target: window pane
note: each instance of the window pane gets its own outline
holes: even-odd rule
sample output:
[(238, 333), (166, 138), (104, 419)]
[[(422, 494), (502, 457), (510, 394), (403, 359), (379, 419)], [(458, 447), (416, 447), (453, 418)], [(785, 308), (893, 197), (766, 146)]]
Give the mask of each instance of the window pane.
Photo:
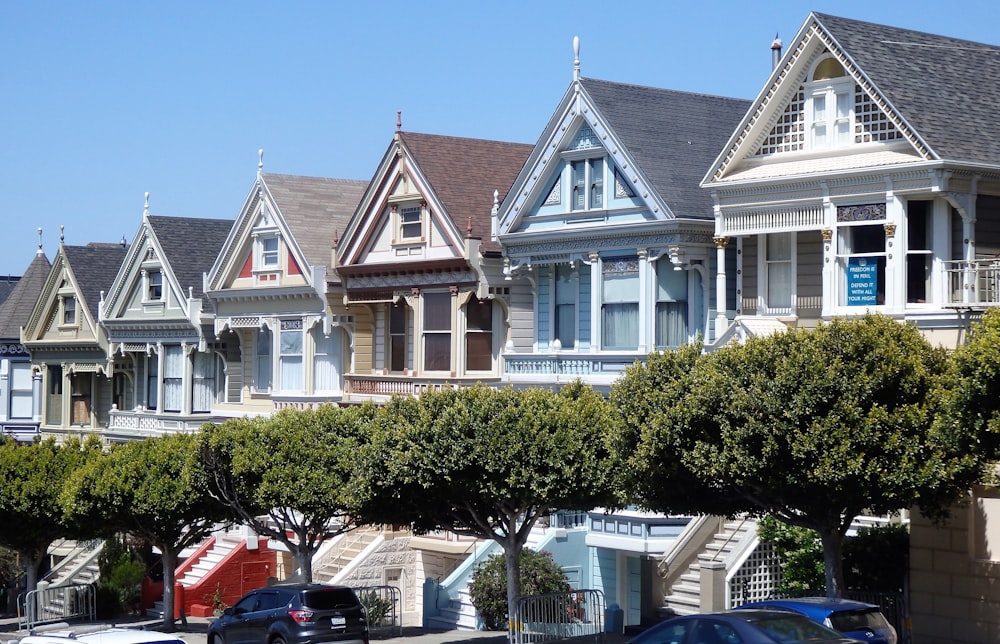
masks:
[(603, 305), (602, 334), (603, 348), (632, 349), (638, 347), (638, 302), (633, 303), (607, 303)]
[(451, 303), (452, 297), (450, 293), (444, 292), (423, 293), (424, 317), (424, 329), (428, 331), (451, 331)]
[(184, 357), (182, 348), (178, 345), (172, 345), (164, 348), (163, 367), (163, 378), (164, 392), (163, 411), (178, 412), (182, 410), (183, 393)]
[(574, 304), (557, 304), (554, 310), (555, 318), (554, 322), (555, 332), (555, 339), (559, 340), (560, 344), (563, 349), (571, 349), (575, 348), (576, 334), (576, 317)]
[(194, 355), (192, 373), (193, 377), (192, 386), (192, 412), (209, 412), (216, 399), (217, 387), (216, 389), (217, 378), (218, 358), (214, 353), (198, 351)]
[(340, 392), (340, 345), (341, 331), (335, 327), (327, 338), (319, 328), (315, 332), (316, 354), (314, 362), (314, 369), (315, 391), (320, 392)]
[(571, 206), (573, 210), (580, 210), (586, 207), (586, 161), (574, 161), (570, 163), (572, 179), (572, 195)]
[(791, 308), (791, 262), (776, 262), (768, 264), (767, 285), (767, 306), (770, 308)]
[(154, 355), (147, 358), (147, 386), (146, 397), (147, 401), (146, 406), (150, 409), (158, 409), (158, 357)]
[(492, 354), (492, 334), (475, 332), (466, 334), (466, 369), (470, 371), (491, 371), (493, 367)]
[(277, 266), (278, 262), (279, 241), (277, 237), (266, 237), (262, 239), (262, 262), (264, 266)]
[(656, 304), (656, 343), (658, 348), (676, 347), (686, 343), (688, 339), (687, 320), (687, 301), (675, 302), (663, 301)]
[(656, 263), (657, 283), (657, 301), (686, 301), (688, 296), (688, 272), (683, 270), (674, 270), (674, 266), (668, 260), (662, 259)]
[(421, 235), (421, 207), (407, 207), (400, 210), (400, 229), (402, 238), (419, 238)]
[(279, 357), (280, 381), (280, 387), (283, 392), (301, 392), (304, 386), (303, 377), (302, 360), (302, 356), (283, 356)]
[(428, 371), (450, 371), (451, 367), (450, 347), (451, 343), (451, 334), (425, 334), (424, 339), (424, 369)]
[(604, 203), (603, 199), (604, 191), (604, 159), (600, 158), (592, 160), (591, 173), (591, 192), (590, 196), (591, 200), (590, 208), (602, 208)]
[(768, 261), (776, 261), (791, 260), (791, 233), (779, 233), (775, 234), (769, 234), (766, 241), (767, 245), (767, 250), (766, 252)]
[(258, 391), (266, 391), (271, 388), (272, 374), (271, 345), (272, 339), (272, 335), (269, 329), (264, 328), (259, 330), (257, 334), (256, 345), (256, 379), (254, 387)]
[(604, 263), (603, 272), (603, 302), (638, 302), (639, 296), (638, 260), (611, 260)]
[(492, 331), (493, 325), (493, 312), (492, 301), (488, 300), (483, 301), (473, 300), (466, 306), (467, 329), (471, 330)]

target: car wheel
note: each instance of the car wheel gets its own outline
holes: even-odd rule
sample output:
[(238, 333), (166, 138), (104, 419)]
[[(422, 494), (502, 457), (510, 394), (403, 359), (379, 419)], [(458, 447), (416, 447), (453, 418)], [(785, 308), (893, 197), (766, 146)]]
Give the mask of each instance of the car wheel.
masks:
[(220, 634), (213, 634), (210, 644), (225, 644), (225, 642), (223, 638)]
[(270, 644), (286, 644), (285, 640), (281, 637), (280, 636), (273, 639)]

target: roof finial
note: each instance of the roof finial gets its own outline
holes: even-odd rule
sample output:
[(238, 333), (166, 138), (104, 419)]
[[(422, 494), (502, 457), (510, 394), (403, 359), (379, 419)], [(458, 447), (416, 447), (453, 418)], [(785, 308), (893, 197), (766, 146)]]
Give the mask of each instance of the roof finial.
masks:
[(122, 248), (126, 248), (127, 246), (127, 241), (125, 235), (123, 234), (121, 238), (119, 243)]
[(37, 228), (38, 238), (38, 248), (36, 254), (40, 255), (43, 254), (42, 231), (42, 227)]
[(261, 176), (263, 167), (263, 156), (264, 152), (263, 148), (259, 148), (258, 153), (259, 160), (258, 163), (258, 176)]
[(62, 244), (64, 241), (64, 225), (60, 225), (60, 243)]
[(333, 246), (336, 248), (339, 244), (339, 233), (337, 228), (334, 229), (333, 242)]
[(145, 217), (149, 215), (149, 200), (150, 194), (147, 190), (144, 194), (145, 199), (143, 216)]
[(772, 55), (772, 69), (776, 69), (780, 61), (782, 54), (783, 42), (779, 39), (777, 31), (775, 37), (771, 45)]
[(580, 41), (579, 36), (574, 36), (573, 40), (574, 60), (574, 80), (580, 80), (580, 60), (579, 56), (580, 52)]
[(472, 217), (471, 214), (468, 218), (466, 233), (467, 231), (467, 237), (471, 237), (473, 230)]
[(401, 131), (401, 110), (398, 110), (397, 113), (396, 130), (397, 132)]

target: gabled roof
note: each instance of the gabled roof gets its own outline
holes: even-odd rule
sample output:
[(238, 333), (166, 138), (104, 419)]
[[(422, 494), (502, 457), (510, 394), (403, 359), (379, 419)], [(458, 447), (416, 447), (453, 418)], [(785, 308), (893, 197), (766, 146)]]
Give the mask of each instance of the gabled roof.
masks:
[(20, 278), (0, 305), (0, 338), (20, 338), (20, 328), (27, 323), (48, 276), (51, 266), (43, 252), (39, 251)]
[(20, 279), (20, 276), (9, 275), (7, 276), (0, 276), (0, 305), (4, 302), (14, 289)]
[(61, 251), (77, 283), (78, 295), (83, 298), (92, 319), (96, 322), (98, 318), (98, 309), (101, 299), (101, 292), (108, 292), (115, 279), (127, 252), (126, 247), (119, 243), (92, 243), (82, 246), (62, 246)]
[(471, 221), (471, 237), (481, 239), (481, 249), (485, 251), (498, 251), (500, 247), (491, 241), (491, 216), (494, 189), (499, 192), (499, 202), (503, 200), (532, 149), (532, 145), (487, 140), (404, 132), (398, 132), (399, 139), (428, 181), (433, 191), (457, 230), (465, 234)]
[(933, 155), (939, 159), (996, 164), (1000, 161), (1000, 120), (996, 116), (996, 106), (1000, 104), (1000, 47), (954, 38), (815, 13), (808, 19), (827, 32), (833, 41), (873, 84), (876, 92), (905, 120), (928, 145)]
[(146, 215), (150, 226), (165, 256), (165, 261), (169, 266), (177, 283), (186, 295), (190, 287), (195, 298), (203, 296), (203, 274), (212, 267), (233, 224), (233, 220), (198, 218), (189, 218), (153, 215)]
[(368, 185), (368, 181), (262, 173), (263, 181), (277, 206), (296, 243), (311, 266), (329, 266), (335, 238), (344, 232)]
[(713, 219), (712, 198), (698, 184), (749, 107), (749, 100), (677, 91), (585, 78), (581, 78), (580, 83), (606, 121), (666, 204), (675, 215), (690, 218)]

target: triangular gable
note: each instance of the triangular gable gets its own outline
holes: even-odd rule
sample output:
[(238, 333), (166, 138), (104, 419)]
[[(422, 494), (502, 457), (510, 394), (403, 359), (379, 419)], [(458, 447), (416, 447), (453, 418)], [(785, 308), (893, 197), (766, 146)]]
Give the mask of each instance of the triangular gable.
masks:
[(462, 232), (447, 214), (445, 209), (416, 160), (403, 142), (398, 132), (372, 180), (359, 208), (339, 244), (341, 266), (372, 265), (459, 258), (464, 256), (464, 242)]
[(215, 263), (208, 273), (207, 288), (210, 292), (224, 290), (287, 286), (325, 288), (325, 284), (313, 284), (314, 268), (330, 267), (335, 237), (346, 226), (366, 185), (361, 181), (275, 174), (259, 172)]
[(167, 255), (163, 248), (149, 219), (148, 209), (129, 247), (124, 260), (107, 297), (101, 315), (101, 320), (106, 322), (123, 321), (134, 319), (149, 320), (188, 319), (188, 299), (177, 279)]
[(84, 246), (60, 246), (31, 314), (24, 328), (24, 342), (42, 342), (53, 345), (68, 345), (97, 343), (103, 341), (104, 335), (98, 324), (98, 310), (102, 303), (100, 298), (109, 287), (125, 254), (125, 249), (119, 244), (94, 244)]
[(404, 262), (412, 264), (424, 261), (466, 261), (466, 239), (479, 240), (479, 253), (499, 252), (500, 248), (493, 238), (491, 227), (494, 208), (505, 197), (532, 148), (525, 144), (397, 131), (371, 181), (338, 247), (338, 266), (349, 270), (362, 265), (382, 266)]
[[(812, 165), (822, 164), (822, 169), (832, 170), (829, 154), (822, 160), (804, 158), (819, 151), (809, 147), (810, 127), (807, 104), (809, 98), (805, 89), (809, 76), (829, 53), (842, 70), (845, 78), (854, 83), (854, 121), (847, 136), (857, 144), (857, 156), (851, 157), (849, 143), (837, 148), (839, 159), (835, 161), (845, 168), (861, 165), (882, 165), (935, 158), (932, 149), (914, 130), (854, 59), (826, 29), (816, 14), (811, 14), (776, 67), (745, 118), (703, 180), (703, 184), (737, 177), (742, 179), (773, 174), (774, 170), (764, 169), (778, 163), (794, 164), (788, 171), (797, 173), (813, 171)], [(894, 144), (881, 149), (868, 145), (872, 143)], [(837, 105), (829, 105), (826, 109), (837, 110)]]

